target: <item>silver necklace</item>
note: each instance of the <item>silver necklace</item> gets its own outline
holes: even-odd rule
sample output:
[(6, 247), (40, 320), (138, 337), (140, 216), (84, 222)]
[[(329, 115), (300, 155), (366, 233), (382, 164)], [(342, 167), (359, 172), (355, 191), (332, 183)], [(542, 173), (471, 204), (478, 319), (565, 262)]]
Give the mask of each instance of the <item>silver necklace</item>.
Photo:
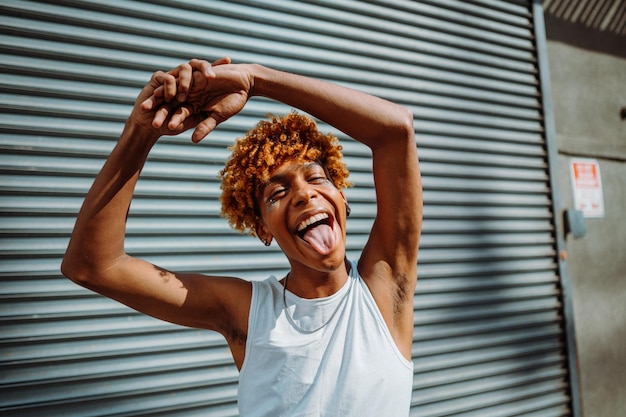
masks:
[[(315, 329), (310, 330), (306, 330), (302, 328), (297, 324), (295, 320), (291, 315), (287, 307), (286, 296), (286, 290), (289, 274), (287, 274), (285, 278), (283, 289), (283, 304), (285, 311), (286, 316), (291, 325), (295, 327), (299, 332), (306, 334), (311, 334), (316, 332), (322, 329), (328, 325), (334, 318), (342, 304), (348, 293), (349, 289), (345, 291), (341, 299), (337, 303), (337, 305), (328, 320)], [(351, 281), (349, 285), (352, 285)], [(350, 280), (350, 277), (347, 278)]]

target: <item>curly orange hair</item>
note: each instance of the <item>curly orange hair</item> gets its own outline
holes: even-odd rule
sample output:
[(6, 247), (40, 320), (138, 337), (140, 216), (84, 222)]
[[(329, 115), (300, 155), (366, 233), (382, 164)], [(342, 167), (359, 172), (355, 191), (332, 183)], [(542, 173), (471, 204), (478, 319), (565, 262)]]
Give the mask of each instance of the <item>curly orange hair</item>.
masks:
[(284, 163), (291, 160), (314, 162), (320, 163), (326, 170), (335, 187), (342, 189), (351, 185), (347, 180), (349, 173), (342, 159), (342, 148), (334, 135), (320, 133), (313, 119), (295, 112), (282, 117), (269, 115), (270, 121), (263, 120), (243, 137), (236, 140), (233, 146), (229, 147), (232, 153), (224, 169), (220, 171), (222, 215), (235, 230), (256, 236), (256, 228), (260, 219), (260, 215), (256, 199), (257, 193), (269, 179), (272, 171)]

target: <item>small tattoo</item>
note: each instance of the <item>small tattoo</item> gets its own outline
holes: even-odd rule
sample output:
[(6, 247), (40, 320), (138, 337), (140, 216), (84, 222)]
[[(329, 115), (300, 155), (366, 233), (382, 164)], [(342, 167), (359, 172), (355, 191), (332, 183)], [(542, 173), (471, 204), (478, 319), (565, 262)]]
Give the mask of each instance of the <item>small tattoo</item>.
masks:
[(171, 274), (171, 272), (158, 266), (154, 265), (152, 266), (158, 271), (160, 276), (164, 279), (165, 282), (168, 282), (170, 278)]

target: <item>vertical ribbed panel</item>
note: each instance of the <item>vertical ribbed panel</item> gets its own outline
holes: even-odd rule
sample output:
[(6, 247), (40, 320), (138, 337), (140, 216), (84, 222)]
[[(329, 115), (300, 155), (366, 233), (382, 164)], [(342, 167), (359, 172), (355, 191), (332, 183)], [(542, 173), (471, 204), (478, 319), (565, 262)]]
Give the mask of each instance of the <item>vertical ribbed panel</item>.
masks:
[[(419, 280), (415, 298), (414, 387), (412, 416), (569, 416), (569, 391), (549, 185), (530, 1), (454, 0), (307, 1), (277, 0), (241, 1), (126, 1), (64, 0), (51, 2), (7, 1), (0, 3), (0, 237), (0, 412), (13, 416), (236, 416), (237, 373), (224, 340), (215, 333), (177, 327), (146, 317), (79, 287), (60, 276), (59, 265), (83, 197), (116, 140), (136, 95), (154, 70), (167, 69), (194, 56), (212, 59), (228, 54), (236, 62), (255, 62), (344, 84), (404, 104), (413, 110), (425, 191), (424, 228), (419, 258)], [(258, 241), (231, 231), (219, 214), (217, 174), (227, 155), (226, 147), (268, 113), (286, 113), (288, 107), (254, 98), (241, 114), (224, 124), (200, 145), (191, 145), (188, 134), (161, 140), (153, 150), (137, 188), (128, 223), (127, 251), (170, 269), (259, 279), (286, 270), (287, 262), (275, 245), (268, 250)], [(374, 217), (375, 201), (368, 149), (339, 133), (355, 187), (346, 191), (354, 213), (349, 220), (348, 257), (358, 257)]]

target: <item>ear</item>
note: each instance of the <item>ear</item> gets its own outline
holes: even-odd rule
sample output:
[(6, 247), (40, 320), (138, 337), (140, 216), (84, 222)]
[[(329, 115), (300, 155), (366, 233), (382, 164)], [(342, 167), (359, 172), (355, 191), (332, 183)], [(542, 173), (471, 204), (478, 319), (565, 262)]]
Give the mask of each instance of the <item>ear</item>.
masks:
[(270, 246), (271, 243), (273, 239), (273, 236), (269, 231), (266, 226), (262, 221), (261, 223), (257, 225), (255, 231), (259, 239), (263, 242), (265, 246)]
[(351, 213), (351, 209), (347, 201), (347, 199), (343, 191), (340, 191), (341, 194), (345, 203), (346, 207), (346, 217), (349, 217)]

